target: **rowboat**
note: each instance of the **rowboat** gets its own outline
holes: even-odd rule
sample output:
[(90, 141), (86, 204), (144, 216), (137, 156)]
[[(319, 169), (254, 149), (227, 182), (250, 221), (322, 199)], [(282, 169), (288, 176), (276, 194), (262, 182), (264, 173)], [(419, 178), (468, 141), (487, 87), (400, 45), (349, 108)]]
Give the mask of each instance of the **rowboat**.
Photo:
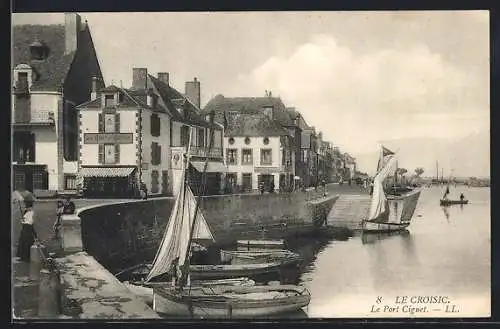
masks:
[(468, 204), (468, 200), (448, 200), (440, 199), (440, 204), (441, 206), (458, 205)]
[(250, 318), (266, 316), (296, 311), (308, 305), (310, 301), (310, 294), (306, 288), (292, 285), (279, 285), (273, 286), (234, 287), (218, 286), (209, 289), (205, 287), (188, 288), (184, 287), (180, 289), (161, 287), (153, 288), (153, 309), (163, 315), (179, 315), (194, 318), (214, 318), (219, 319)]
[(284, 248), (286, 242), (282, 239), (279, 240), (238, 240), (237, 242), (237, 246), (239, 250), (250, 250), (254, 248), (268, 249), (272, 248), (276, 248), (280, 249)]
[(282, 249), (276, 250), (258, 250), (254, 251), (226, 250), (220, 250), (221, 258), (221, 262), (229, 262), (233, 265), (246, 264), (251, 264), (266, 263), (280, 261), (282, 266), (294, 265), (302, 261), (302, 257), (298, 254), (291, 251)]

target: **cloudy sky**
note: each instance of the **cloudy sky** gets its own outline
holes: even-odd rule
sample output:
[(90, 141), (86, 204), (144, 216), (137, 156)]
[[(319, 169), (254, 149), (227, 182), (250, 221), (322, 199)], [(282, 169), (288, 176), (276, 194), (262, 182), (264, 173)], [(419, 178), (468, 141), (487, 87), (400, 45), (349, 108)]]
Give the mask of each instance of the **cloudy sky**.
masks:
[[(174, 86), (183, 91), (185, 81), (197, 76), (202, 84), (202, 105), (218, 93), (227, 96), (264, 96), (266, 89), (281, 97), (287, 106), (294, 106), (302, 112), (309, 124), (323, 131), (326, 138), (348, 152), (361, 153), (376, 150), (382, 141), (410, 137), (427, 137), (457, 139), (470, 134), (489, 130), (489, 17), (487, 11), (416, 11), (412, 12), (331, 12), (161, 13), (81, 13), (82, 17), (88, 20), (106, 83), (122, 84), (126, 87), (131, 85), (132, 67), (147, 67), (150, 73), (167, 71)], [(63, 23), (63, 14), (13, 14), (13, 24), (42, 23)]]

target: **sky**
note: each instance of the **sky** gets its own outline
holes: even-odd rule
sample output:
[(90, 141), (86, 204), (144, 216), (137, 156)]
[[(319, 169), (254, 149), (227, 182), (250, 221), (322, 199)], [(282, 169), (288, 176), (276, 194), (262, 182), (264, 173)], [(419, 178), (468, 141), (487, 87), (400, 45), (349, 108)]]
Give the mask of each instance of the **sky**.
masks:
[[(417, 11), (367, 12), (306, 12), (146, 13), (80, 13), (88, 22), (106, 83), (130, 87), (133, 67), (147, 67), (149, 73), (169, 72), (171, 84), (183, 93), (184, 82), (197, 77), (201, 84), (202, 106), (218, 93), (227, 97), (246, 96), (265, 96), (265, 90), (271, 90), (273, 95), (281, 97), (286, 106), (295, 107), (303, 114), (309, 124), (322, 131), (325, 138), (344, 151), (355, 154), (368, 153), (379, 149), (381, 143), (397, 139), (422, 137), (452, 140), (458, 140), (468, 135), (489, 131), (489, 15), (487, 11)], [(55, 24), (64, 22), (63, 14), (13, 14), (13, 24)]]

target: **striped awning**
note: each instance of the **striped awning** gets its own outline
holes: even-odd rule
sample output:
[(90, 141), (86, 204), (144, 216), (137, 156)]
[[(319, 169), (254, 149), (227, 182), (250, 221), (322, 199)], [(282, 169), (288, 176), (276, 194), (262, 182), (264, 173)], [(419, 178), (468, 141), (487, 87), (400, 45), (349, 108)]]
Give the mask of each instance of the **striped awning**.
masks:
[[(223, 173), (227, 172), (227, 169), (222, 162), (220, 162), (208, 161), (207, 168), (206, 172), (213, 173)], [(205, 162), (201, 161), (191, 161), (192, 166), (199, 172), (203, 172), (205, 164)]]
[(81, 169), (79, 173), (82, 177), (126, 177), (130, 175), (137, 167), (87, 167)]

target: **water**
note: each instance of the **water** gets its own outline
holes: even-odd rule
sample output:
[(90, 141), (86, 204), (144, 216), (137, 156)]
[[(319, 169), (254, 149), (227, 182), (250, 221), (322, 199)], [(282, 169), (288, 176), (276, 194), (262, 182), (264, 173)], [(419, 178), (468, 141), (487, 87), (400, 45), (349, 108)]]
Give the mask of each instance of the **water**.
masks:
[[(450, 301), (448, 312), (454, 303), (459, 313), (446, 313), (444, 305), (431, 305), (416, 316), (439, 317), (452, 316), (456, 317), (489, 316), (490, 308), (490, 190), (486, 188), (468, 188), (459, 186), (451, 189), (450, 199), (457, 198), (462, 191), (469, 200), (468, 205), (443, 208), (439, 206), (439, 199), (443, 193), (443, 189), (438, 187), (424, 188), (408, 232), (400, 234), (362, 236), (358, 234), (346, 241), (317, 241), (316, 244), (305, 243), (296, 250), (312, 261), (301, 274), (299, 282), (307, 287), (311, 294), (311, 304), (304, 310), (308, 317), (320, 318), (341, 317), (410, 317), (409, 308), (388, 312), (391, 306), (395, 306), (396, 296), (433, 296), (446, 295)], [(372, 312), (372, 306), (386, 306), (385, 312)], [(382, 297), (381, 304), (376, 304), (377, 297)]]

